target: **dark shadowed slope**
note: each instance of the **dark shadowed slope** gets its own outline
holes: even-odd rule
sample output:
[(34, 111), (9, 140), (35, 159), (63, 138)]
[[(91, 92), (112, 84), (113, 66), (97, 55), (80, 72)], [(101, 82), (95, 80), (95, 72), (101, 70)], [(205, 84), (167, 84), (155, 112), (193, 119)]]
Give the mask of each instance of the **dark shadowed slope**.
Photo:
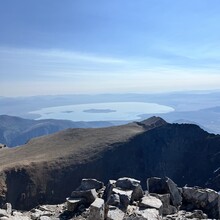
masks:
[[(208, 180), (211, 186), (213, 178), (219, 179), (214, 171), (220, 166), (220, 136), (210, 134), (204, 131), (195, 125), (189, 125), (167, 124), (164, 120), (154, 117), (142, 122), (132, 123), (121, 126), (96, 129), (69, 129), (55, 134), (34, 139), (24, 146), (10, 149), (4, 149), (0, 151), (0, 156), (1, 176), (0, 180), (2, 200), (6, 199), (12, 203), (14, 207), (22, 209), (32, 207), (39, 203), (56, 203), (64, 201), (71, 191), (79, 185), (80, 180), (87, 177), (96, 178), (104, 181), (122, 176), (129, 176), (140, 179), (144, 182), (148, 176), (168, 176), (176, 181), (179, 185), (188, 184), (205, 186)], [(215, 188), (220, 188), (216, 183)]]

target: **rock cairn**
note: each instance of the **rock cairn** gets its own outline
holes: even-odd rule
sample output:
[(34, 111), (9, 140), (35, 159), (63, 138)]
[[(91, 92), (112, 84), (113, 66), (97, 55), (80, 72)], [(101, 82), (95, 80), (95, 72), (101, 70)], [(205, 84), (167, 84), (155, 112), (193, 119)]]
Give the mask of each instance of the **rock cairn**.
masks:
[(60, 219), (89, 220), (171, 220), (176, 219), (180, 220), (195, 219), (220, 219), (220, 196), (216, 191), (209, 189), (204, 189), (197, 187), (187, 187), (179, 188), (170, 178), (161, 178), (153, 177), (147, 179), (147, 190), (143, 191), (140, 181), (132, 178), (124, 177), (117, 180), (109, 180), (106, 186), (101, 182), (95, 179), (83, 179), (80, 186), (75, 190), (71, 194), (66, 200), (66, 204), (56, 205), (46, 205), (40, 206), (28, 212), (20, 212), (13, 210), (10, 204), (8, 202), (0, 211), (0, 220), (8, 220), (12, 219), (23, 220), (56, 220)]

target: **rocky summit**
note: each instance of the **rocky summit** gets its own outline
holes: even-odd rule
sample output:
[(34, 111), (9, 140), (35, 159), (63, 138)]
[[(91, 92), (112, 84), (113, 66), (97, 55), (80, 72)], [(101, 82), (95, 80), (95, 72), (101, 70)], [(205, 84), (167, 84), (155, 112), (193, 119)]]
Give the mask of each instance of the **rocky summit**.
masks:
[[(10, 148), (4, 147), (0, 149), (0, 205), (2, 206), (6, 203), (11, 203), (13, 208), (21, 210), (29, 210), (41, 204), (59, 204), (64, 202), (66, 198), (70, 196), (73, 189), (79, 187), (82, 178), (97, 179), (106, 184), (111, 179), (118, 179), (123, 176), (128, 176), (141, 181), (143, 187), (151, 186), (152, 193), (161, 194), (166, 193), (173, 188), (172, 183), (168, 184), (168, 190), (163, 187), (158, 192), (157, 188), (152, 188), (154, 182), (158, 185), (156, 179), (150, 180), (146, 184), (146, 178), (153, 176), (157, 176), (161, 178), (168, 176), (181, 187), (187, 184), (193, 186), (199, 186), (205, 188), (211, 188), (220, 192), (220, 175), (219, 171), (220, 151), (220, 136), (206, 132), (196, 125), (184, 124), (170, 124), (158, 117), (153, 117), (141, 122), (135, 122), (124, 125), (105, 128), (75, 129), (69, 129), (50, 135), (32, 139), (26, 144), (20, 147)], [(110, 200), (115, 204), (119, 203), (120, 199), (117, 195), (121, 194), (120, 189), (126, 186), (129, 190), (132, 185), (138, 184), (135, 180), (132, 184), (121, 179), (122, 180), (117, 182), (114, 194)], [(181, 201), (177, 191), (171, 191), (170, 196), (173, 201), (174, 206), (179, 205)], [(89, 197), (96, 193), (93, 191), (89, 191), (85, 182), (82, 189), (76, 192), (77, 197), (81, 197), (80, 192), (86, 189)], [(141, 198), (142, 194), (141, 188), (135, 188), (136, 193), (129, 196)], [(163, 181), (159, 184), (166, 185)], [(142, 203), (144, 207), (145, 198)], [(125, 205), (128, 201), (125, 198)], [(108, 198), (108, 193), (104, 195)], [(132, 193), (132, 188), (131, 191), (125, 193)]]
[(164, 178), (152, 177), (147, 179), (147, 189), (143, 190), (142, 187), (141, 181), (132, 178), (124, 177), (117, 180), (109, 180), (105, 187), (103, 182), (93, 179), (83, 179), (80, 186), (73, 191), (63, 204), (55, 205), (40, 205), (34, 208), (29, 211), (23, 212), (12, 209), (11, 203), (6, 203), (0, 210), (0, 220), (63, 220), (67, 219), (78, 220), (163, 220), (212, 219), (220, 219), (220, 196), (215, 190), (196, 187), (179, 187), (169, 178)]

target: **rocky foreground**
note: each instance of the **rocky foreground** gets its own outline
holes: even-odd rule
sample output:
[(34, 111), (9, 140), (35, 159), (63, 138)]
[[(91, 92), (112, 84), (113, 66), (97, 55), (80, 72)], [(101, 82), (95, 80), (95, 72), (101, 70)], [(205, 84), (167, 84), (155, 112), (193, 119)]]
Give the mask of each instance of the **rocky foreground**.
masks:
[(158, 220), (162, 219), (166, 220), (179, 219), (177, 220), (198, 219), (220, 219), (220, 195), (215, 191), (211, 189), (204, 189), (197, 187), (189, 187), (187, 186), (180, 188), (169, 178), (161, 178), (153, 177), (147, 179), (147, 191), (143, 190), (139, 180), (131, 178), (124, 177), (117, 180), (109, 180), (108, 184), (105, 187), (102, 182), (95, 179), (83, 179), (80, 186), (75, 190), (71, 194), (66, 200), (66, 203), (57, 205), (40, 205), (32, 210), (23, 212), (21, 211), (13, 210), (10, 203), (6, 203), (0, 210), (0, 220), (56, 220), (60, 219), (91, 220)]

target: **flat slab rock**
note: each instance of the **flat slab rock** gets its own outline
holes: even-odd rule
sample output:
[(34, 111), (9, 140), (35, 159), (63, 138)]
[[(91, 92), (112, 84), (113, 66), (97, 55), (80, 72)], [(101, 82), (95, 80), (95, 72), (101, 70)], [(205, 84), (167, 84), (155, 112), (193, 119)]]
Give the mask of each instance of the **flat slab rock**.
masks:
[(145, 208), (154, 208), (158, 210), (160, 210), (162, 208), (162, 204), (161, 200), (155, 197), (149, 195), (145, 195), (141, 200), (139, 204), (140, 207)]

